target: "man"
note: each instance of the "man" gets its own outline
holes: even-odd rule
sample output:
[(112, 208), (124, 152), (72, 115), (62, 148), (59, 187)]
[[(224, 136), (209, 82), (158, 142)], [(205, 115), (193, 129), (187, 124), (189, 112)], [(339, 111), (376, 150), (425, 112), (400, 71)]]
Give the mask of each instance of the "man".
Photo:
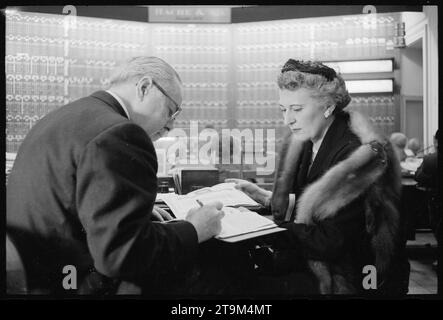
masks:
[[(62, 293), (114, 293), (126, 283), (134, 284), (155, 293), (160, 292), (167, 280), (171, 283), (184, 276), (192, 266), (199, 244), (218, 234), (221, 230), (222, 204), (218, 202), (189, 212), (185, 221), (154, 222), (153, 217), (168, 219), (164, 212), (153, 210), (157, 187), (157, 160), (152, 142), (171, 129), (175, 118), (181, 109), (182, 87), (180, 78), (170, 65), (157, 57), (135, 57), (116, 69), (111, 78), (111, 88), (107, 91), (100, 91), (62, 107), (43, 118), (32, 128), (20, 148), (7, 185), (7, 230), (23, 257), (30, 292)], [(77, 284), (72, 276), (72, 266), (76, 271)]]
[[(438, 154), (440, 135), (438, 129), (434, 136), (434, 146), (435, 152), (427, 154), (423, 159), (422, 163), (415, 173), (415, 179), (421, 187), (427, 188), (427, 200), (430, 225), (436, 238), (438, 244), (437, 271), (439, 275), (443, 274), (443, 264), (441, 260), (443, 256), (442, 250), (443, 233), (443, 229), (441, 207), (441, 191), (439, 191), (438, 176), (439, 178), (438, 169)], [(443, 281), (439, 276), (438, 281), (438, 293), (441, 294), (443, 289)]]
[(432, 228), (436, 234), (438, 226), (441, 222), (441, 211), (439, 207), (440, 203), (438, 187), (438, 151), (439, 135), (439, 131), (437, 130), (434, 136), (434, 146), (435, 152), (427, 154), (423, 159), (423, 161), (415, 173), (415, 180), (418, 182), (419, 186), (426, 188), (428, 191), (428, 203), (430, 218), (430, 223)]
[(405, 160), (407, 156), (405, 152), (406, 145), (408, 140), (406, 136), (402, 133), (398, 132), (393, 132), (395, 133), (392, 133), (389, 140), (393, 145), (395, 152), (396, 153), (399, 160), (401, 162)]
[(418, 183), (424, 187), (432, 189), (436, 189), (438, 186), (438, 150), (439, 130), (437, 130), (434, 136), (434, 146), (435, 152), (431, 153), (423, 157), (423, 162), (417, 170), (415, 174), (415, 178)]
[(418, 139), (419, 138), (412, 138), (408, 140), (406, 147), (404, 150), (408, 158), (409, 157), (416, 157), (420, 156), (419, 151), (420, 153), (420, 143)]

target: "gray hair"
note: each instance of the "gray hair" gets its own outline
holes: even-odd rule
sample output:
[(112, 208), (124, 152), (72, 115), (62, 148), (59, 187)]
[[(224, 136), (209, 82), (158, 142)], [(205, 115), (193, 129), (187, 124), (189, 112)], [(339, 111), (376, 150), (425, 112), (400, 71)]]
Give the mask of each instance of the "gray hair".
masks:
[(407, 148), (416, 153), (420, 150), (420, 143), (418, 139), (419, 138), (410, 138), (407, 144)]
[(346, 88), (345, 82), (341, 76), (337, 75), (330, 81), (320, 74), (313, 74), (297, 71), (285, 71), (287, 72), (280, 73), (277, 80), (277, 83), (280, 89), (284, 89), (294, 91), (300, 88), (310, 89), (314, 96), (322, 100), (326, 103), (333, 104), (336, 106), (334, 113), (340, 111), (346, 107), (351, 100), (351, 98)]
[(133, 79), (139, 79), (145, 76), (149, 76), (162, 85), (170, 85), (176, 78), (180, 84), (181, 80), (178, 74), (173, 68), (173, 67), (163, 60), (157, 57), (149, 56), (137, 56), (139, 57), (134, 57), (126, 61), (113, 70), (110, 77), (110, 84), (113, 85), (118, 84)]
[(408, 139), (405, 134), (404, 134), (400, 132), (395, 132), (391, 134), (390, 139), (389, 139), (391, 143), (402, 149), (403, 149), (406, 147)]

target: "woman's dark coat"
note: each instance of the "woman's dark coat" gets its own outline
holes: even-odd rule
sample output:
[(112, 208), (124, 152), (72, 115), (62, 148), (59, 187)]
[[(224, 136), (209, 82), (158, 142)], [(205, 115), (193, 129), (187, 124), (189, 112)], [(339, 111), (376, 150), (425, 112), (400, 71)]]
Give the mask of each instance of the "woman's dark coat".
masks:
[[(295, 193), (298, 201), (290, 223), (282, 224), (290, 230), (288, 242), (297, 250), (301, 251), (310, 269), (319, 281), (319, 291), (323, 294), (359, 294), (364, 293), (403, 294), (407, 292), (409, 265), (404, 255), (404, 241), (401, 231), (400, 216), (398, 211), (401, 187), (401, 179), (399, 162), (388, 140), (378, 134), (364, 117), (355, 111), (344, 111), (337, 114), (325, 136), (311, 168), (308, 172), (312, 154), (312, 142), (297, 140), (294, 135), (289, 135), (284, 142), (277, 171), (271, 204), (274, 216), (278, 220), (283, 220), (288, 206), (288, 193)], [(365, 290), (362, 285), (365, 276), (364, 265), (374, 265), (377, 271), (377, 289)]]

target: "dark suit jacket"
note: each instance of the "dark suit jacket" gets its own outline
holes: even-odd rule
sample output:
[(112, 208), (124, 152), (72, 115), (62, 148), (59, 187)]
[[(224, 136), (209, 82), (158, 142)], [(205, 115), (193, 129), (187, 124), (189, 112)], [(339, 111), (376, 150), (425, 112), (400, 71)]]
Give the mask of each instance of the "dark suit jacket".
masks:
[(84, 292), (92, 292), (110, 282), (125, 280), (153, 288), (165, 278), (171, 279), (183, 273), (191, 264), (197, 252), (198, 241), (195, 229), (189, 222), (159, 223), (151, 221), (152, 210), (157, 190), (157, 161), (153, 144), (145, 131), (128, 119), (119, 103), (108, 93), (100, 91), (62, 107), (43, 118), (32, 128), (20, 148), (7, 185), (7, 229), (23, 253), (30, 287), (48, 288), (48, 292), (67, 292), (62, 288), (63, 266), (72, 265), (77, 268), (79, 287), (86, 282)]
[[(291, 238), (287, 240), (288, 244), (296, 245), (302, 252), (306, 259), (326, 261), (333, 263), (347, 261), (348, 266), (356, 270), (360, 269), (359, 273), (361, 274), (361, 267), (373, 258), (369, 255), (371, 251), (365, 229), (365, 215), (363, 199), (360, 197), (339, 211), (334, 217), (325, 219), (313, 225), (308, 225), (296, 223), (290, 223), (283, 225), (291, 231), (286, 234)], [(305, 142), (302, 158), (293, 187), (293, 192), (297, 195), (301, 195), (304, 189), (319, 178), (329, 169), (339, 162), (347, 158), (361, 143), (357, 136), (349, 128), (347, 115), (337, 116), (326, 134), (310, 170), (308, 171), (312, 154), (312, 141)]]
[(441, 228), (442, 221), (441, 198), (441, 193), (438, 186), (438, 153), (434, 152), (425, 156), (422, 163), (415, 173), (415, 179), (419, 184), (419, 185), (428, 189), (427, 195), (427, 202), (431, 228), (433, 229), (436, 236), (440, 242), (442, 237)]
[(422, 163), (415, 173), (415, 180), (425, 187), (433, 189), (436, 189), (438, 185), (438, 153), (434, 152), (425, 156)]

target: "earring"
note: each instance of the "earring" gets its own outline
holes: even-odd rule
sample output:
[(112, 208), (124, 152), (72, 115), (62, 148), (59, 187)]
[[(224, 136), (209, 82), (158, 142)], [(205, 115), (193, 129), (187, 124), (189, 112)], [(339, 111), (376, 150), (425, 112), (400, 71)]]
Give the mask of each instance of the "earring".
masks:
[(331, 105), (333, 106), (328, 107), (324, 113), (325, 118), (327, 118), (331, 115), (335, 108), (335, 105)]

